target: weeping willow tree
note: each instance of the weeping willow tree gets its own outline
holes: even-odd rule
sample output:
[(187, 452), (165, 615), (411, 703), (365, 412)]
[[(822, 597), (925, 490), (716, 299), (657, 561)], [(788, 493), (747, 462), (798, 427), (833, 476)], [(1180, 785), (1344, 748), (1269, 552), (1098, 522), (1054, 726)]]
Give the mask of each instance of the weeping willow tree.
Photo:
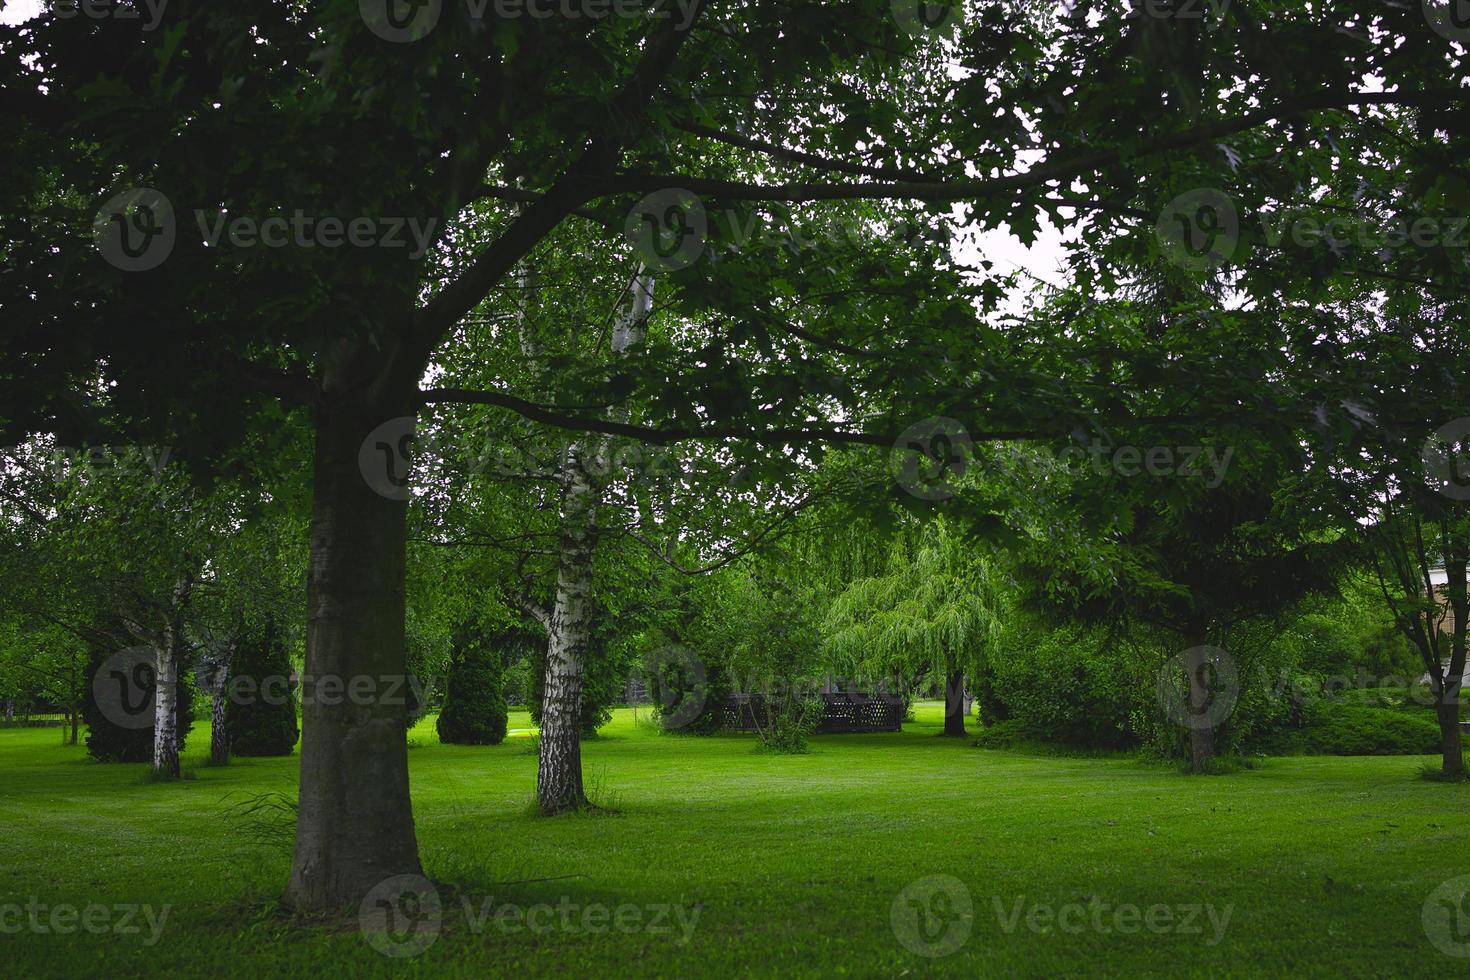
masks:
[(964, 676), (982, 666), (998, 633), (1002, 593), (995, 569), (969, 542), (940, 519), (910, 528), (893, 542), (881, 573), (856, 579), (838, 594), (829, 611), (824, 632), (828, 656), (844, 670), (863, 677), (895, 672), (906, 678), (933, 672), (945, 678), (945, 736), (964, 736)]

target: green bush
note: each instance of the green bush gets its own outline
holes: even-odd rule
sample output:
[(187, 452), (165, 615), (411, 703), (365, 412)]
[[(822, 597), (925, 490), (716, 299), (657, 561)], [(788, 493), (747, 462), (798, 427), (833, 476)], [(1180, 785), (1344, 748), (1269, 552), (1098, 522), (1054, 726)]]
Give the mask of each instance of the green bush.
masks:
[(286, 647), (273, 627), (266, 626), (243, 633), (235, 652), (227, 686), (226, 721), (231, 753), (247, 757), (290, 756), (299, 738), (295, 682), (291, 679), (292, 667)]
[(1270, 748), (1279, 753), (1350, 755), (1408, 755), (1435, 754), (1440, 751), (1440, 734), (1434, 714), (1424, 709), (1412, 710), (1327, 701), (1313, 703), (1302, 729), (1277, 740)]
[(477, 632), (463, 635), (457, 639), (446, 687), (443, 707), (437, 721), (437, 730), (441, 742), (449, 744), (478, 745), (495, 745), (503, 741), (507, 734), (508, 714), (502, 684), (502, 673), (498, 652), (489, 649), (483, 637)]
[(985, 724), (1012, 719), (1018, 728), (1049, 741), (1100, 748), (1118, 748), (1138, 745), (1138, 736), (1130, 725), (1130, 714), (1137, 699), (1153, 695), (1133, 678), (1133, 672), (1120, 663), (1121, 652), (1106, 643), (1106, 638), (1098, 631), (1069, 626), (1051, 630), (1016, 628), (1007, 630), (996, 652), (991, 670), (980, 672), (976, 692)]
[(654, 651), (642, 670), (653, 701), (653, 711), (664, 733), (706, 736), (718, 733), (724, 726), (725, 706), (730, 694), (728, 676), (722, 665), (700, 658), (696, 664), (692, 653), (676, 656), (669, 655), (664, 651)]
[(809, 738), (820, 724), (824, 713), (824, 704), (820, 698), (792, 696), (775, 702), (769, 725), (759, 732), (760, 746), (763, 750), (785, 754), (806, 754), (809, 750)]

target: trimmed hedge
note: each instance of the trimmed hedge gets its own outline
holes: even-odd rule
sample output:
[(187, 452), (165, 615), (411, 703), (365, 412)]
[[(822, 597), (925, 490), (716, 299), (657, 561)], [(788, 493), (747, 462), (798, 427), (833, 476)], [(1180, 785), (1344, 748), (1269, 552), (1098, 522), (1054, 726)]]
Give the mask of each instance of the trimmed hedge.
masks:
[(236, 649), (227, 686), (226, 721), (231, 753), (245, 757), (269, 757), (291, 755), (299, 738), (299, 727), (296, 711), (296, 684), (292, 679), (292, 667), (288, 652), (273, 628), (267, 627), (243, 634)]
[(498, 653), (489, 649), (482, 636), (477, 631), (457, 638), (447, 682), (444, 703), (436, 724), (440, 742), (448, 744), (475, 745), (495, 745), (503, 741), (508, 731), (508, 712), (502, 685), (502, 670)]

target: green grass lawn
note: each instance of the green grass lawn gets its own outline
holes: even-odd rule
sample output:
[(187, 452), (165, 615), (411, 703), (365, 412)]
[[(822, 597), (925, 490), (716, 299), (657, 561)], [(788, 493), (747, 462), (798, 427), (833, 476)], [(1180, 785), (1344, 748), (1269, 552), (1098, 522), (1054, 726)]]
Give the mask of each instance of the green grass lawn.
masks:
[[(1133, 759), (1048, 757), (983, 750), (937, 737), (939, 708), (927, 704), (902, 735), (817, 737), (809, 756), (760, 755), (748, 737), (670, 738), (637, 726), (625, 710), (584, 750), (590, 789), (615, 812), (547, 819), (530, 814), (536, 762), (524, 733), (492, 748), (441, 747), (428, 723), (415, 728), (410, 755), (418, 832), (427, 872), (438, 884), (444, 912), (436, 941), (415, 958), (388, 958), (368, 944), (353, 913), (329, 922), (293, 923), (274, 908), (289, 866), (289, 838), (279, 823), (242, 814), (241, 803), (268, 793), (295, 797), (295, 759), (242, 759), (221, 770), (205, 767), (208, 727), (196, 728), (185, 760), (194, 778), (171, 784), (149, 783), (143, 766), (95, 765), (51, 729), (0, 730), (0, 973), (12, 977), (82, 975), (383, 976), (1038, 975), (1454, 975), (1470, 964), (1435, 950), (1421, 921), (1424, 904), (1441, 881), (1470, 872), (1470, 787), (1416, 779), (1420, 758), (1289, 758), (1227, 776), (1193, 778)], [(27, 902), (77, 906), (137, 903), (169, 911), (156, 944), (141, 913), (136, 934), (42, 934), (9, 928)], [(936, 874), (954, 877), (935, 892), (923, 883), (895, 902), (912, 883)], [(546, 905), (533, 932), (512, 916)], [(928, 932), (913, 932), (915, 908), (929, 908)], [(512, 714), (513, 730), (530, 726), (524, 713)]]

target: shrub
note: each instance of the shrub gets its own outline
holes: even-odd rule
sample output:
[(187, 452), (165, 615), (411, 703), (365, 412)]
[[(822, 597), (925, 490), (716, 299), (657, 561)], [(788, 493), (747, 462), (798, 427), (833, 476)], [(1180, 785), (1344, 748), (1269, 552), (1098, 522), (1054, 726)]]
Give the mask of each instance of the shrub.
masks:
[(495, 745), (503, 741), (507, 734), (508, 716), (503, 689), (499, 654), (489, 649), (482, 635), (475, 631), (457, 638), (446, 687), (443, 707), (437, 721), (437, 730), (441, 742), (449, 744), (478, 745)]
[(292, 667), (287, 650), (275, 628), (268, 626), (247, 630), (241, 637), (233, 658), (226, 702), (226, 721), (231, 753), (243, 756), (283, 756), (291, 754), (299, 738), (299, 728), (296, 711), (296, 683), (291, 679)]
[(701, 659), (695, 674), (684, 657), (668, 656), (656, 652), (645, 666), (644, 672), (653, 701), (653, 712), (662, 731), (669, 734), (714, 735), (724, 727), (725, 705), (729, 698), (730, 690), (727, 673), (721, 665)]
[[(120, 727), (104, 715), (95, 702), (93, 681), (99, 668), (116, 650), (101, 644), (92, 644), (90, 651), (85, 690), (86, 696), (82, 708), (83, 719), (88, 728), (86, 743), (90, 756), (100, 762), (152, 762), (154, 731), (152, 725), (141, 729)], [(193, 685), (185, 671), (180, 669), (178, 674), (175, 722), (177, 727), (179, 748), (182, 753), (194, 720)]]
[(1099, 631), (1069, 626), (1051, 630), (1014, 628), (1006, 632), (993, 659), (993, 669), (980, 672), (976, 691), (984, 723), (1013, 720), (1019, 729), (1049, 741), (1100, 748), (1118, 748), (1139, 744), (1129, 714), (1139, 696), (1152, 696), (1133, 679), (1133, 672), (1120, 663), (1122, 653), (1109, 645)]
[(1434, 714), (1426, 711), (1411, 711), (1323, 701), (1318, 704), (1302, 735), (1301, 743), (1308, 752), (1338, 755), (1402, 755), (1435, 754), (1440, 751), (1440, 734)]
[(809, 750), (809, 737), (815, 732), (823, 717), (824, 705), (820, 698), (794, 696), (775, 702), (769, 725), (759, 732), (760, 747), (767, 751), (788, 754), (806, 754)]

